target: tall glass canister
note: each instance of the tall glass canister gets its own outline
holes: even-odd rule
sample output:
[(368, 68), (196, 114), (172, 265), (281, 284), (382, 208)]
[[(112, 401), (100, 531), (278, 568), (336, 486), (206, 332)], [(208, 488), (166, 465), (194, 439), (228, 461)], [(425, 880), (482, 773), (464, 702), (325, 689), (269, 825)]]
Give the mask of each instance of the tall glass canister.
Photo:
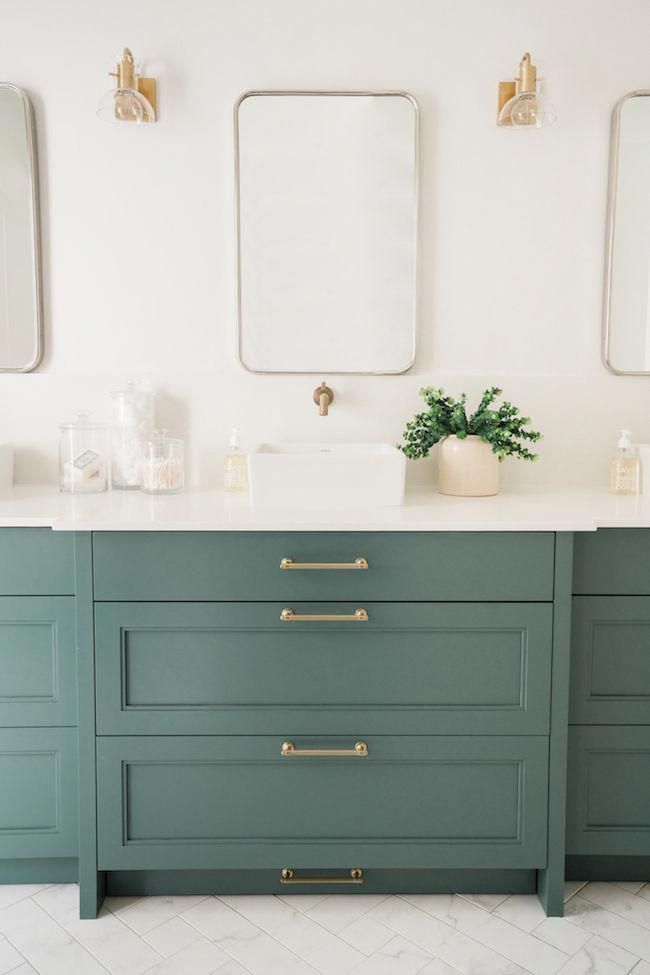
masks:
[(86, 494), (107, 491), (107, 459), (108, 437), (106, 424), (91, 422), (91, 413), (79, 411), (72, 422), (61, 424), (59, 428), (59, 470), (60, 490), (65, 493)]
[(152, 393), (140, 388), (138, 381), (134, 380), (128, 382), (125, 389), (118, 390), (111, 392), (111, 483), (113, 488), (124, 490), (138, 490), (142, 484), (141, 457), (140, 442), (151, 438), (154, 426), (154, 403)]

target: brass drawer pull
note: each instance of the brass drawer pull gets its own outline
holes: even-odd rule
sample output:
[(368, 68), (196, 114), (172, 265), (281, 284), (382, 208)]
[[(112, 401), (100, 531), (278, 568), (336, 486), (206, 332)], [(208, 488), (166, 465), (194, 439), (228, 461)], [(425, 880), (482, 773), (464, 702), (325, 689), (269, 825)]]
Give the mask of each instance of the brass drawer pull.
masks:
[(334, 884), (357, 885), (363, 884), (363, 872), (361, 868), (351, 868), (349, 876), (336, 877), (330, 876), (313, 876), (295, 877), (293, 868), (283, 868), (281, 871), (281, 884)]
[(367, 610), (360, 608), (355, 610), (354, 614), (296, 614), (292, 608), (284, 608), (281, 613), (280, 618), (283, 622), (291, 621), (298, 622), (367, 622), (369, 618)]
[(281, 569), (298, 570), (364, 570), (370, 568), (367, 559), (363, 557), (356, 558), (354, 562), (348, 563), (331, 563), (325, 562), (319, 563), (297, 562), (291, 557), (286, 557), (281, 560), (280, 565)]
[(357, 741), (352, 749), (296, 749), (295, 744), (290, 741), (286, 741), (282, 744), (281, 751), (281, 756), (312, 757), (367, 757), (369, 753), (367, 743), (363, 741)]

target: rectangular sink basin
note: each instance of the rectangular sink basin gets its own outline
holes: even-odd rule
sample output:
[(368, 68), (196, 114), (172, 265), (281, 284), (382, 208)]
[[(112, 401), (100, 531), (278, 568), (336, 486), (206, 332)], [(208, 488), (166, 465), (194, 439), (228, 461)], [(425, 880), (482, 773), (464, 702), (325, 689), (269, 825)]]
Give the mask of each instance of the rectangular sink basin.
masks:
[(250, 488), (252, 504), (269, 507), (333, 508), (398, 506), (403, 505), (406, 463), (404, 455), (392, 445), (384, 443), (262, 443), (249, 456)]

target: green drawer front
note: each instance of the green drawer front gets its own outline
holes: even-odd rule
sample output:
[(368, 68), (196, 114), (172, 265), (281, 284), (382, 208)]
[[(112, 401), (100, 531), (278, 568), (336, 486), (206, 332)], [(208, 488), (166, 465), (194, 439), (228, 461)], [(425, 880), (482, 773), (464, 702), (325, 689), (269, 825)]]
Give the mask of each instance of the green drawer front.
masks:
[(0, 727), (76, 725), (76, 665), (74, 619), (74, 599), (70, 597), (0, 597)]
[(77, 802), (77, 731), (70, 728), (42, 728), (38, 729), (0, 729), (0, 861), (6, 859), (76, 857), (78, 825)]
[[(534, 868), (546, 865), (547, 739), (540, 737), (405, 737), (367, 737), (368, 757), (281, 757), (282, 737), (198, 738), (102, 738), (98, 739), (99, 869), (152, 869), (378, 867)], [(293, 738), (295, 748), (353, 748), (355, 738)]]
[(650, 727), (571, 727), (569, 741), (568, 813), (567, 820), (567, 854), (650, 856)]
[(575, 535), (573, 592), (580, 595), (650, 595), (650, 529), (617, 529), (600, 529), (596, 532)]
[(0, 595), (71, 595), (75, 593), (72, 533), (56, 533), (48, 528), (1, 528), (0, 533)]
[(572, 627), (571, 722), (581, 724), (650, 724), (650, 597), (574, 597)]
[[(547, 601), (553, 598), (554, 539), (552, 533), (340, 533), (156, 532), (132, 533), (108, 532), (94, 534), (95, 597), (99, 600), (281, 600), (325, 600)], [(282, 570), (279, 563), (287, 556), (299, 563), (353, 563), (359, 556), (368, 559), (367, 570)]]
[[(281, 622), (282, 603), (265, 603), (103, 603), (96, 606), (96, 658), (98, 725), (100, 734), (282, 734), (336, 728), (338, 733), (390, 734), (437, 733), (544, 734), (548, 732), (552, 627), (551, 604), (452, 604), (366, 603), (368, 622)], [(297, 614), (354, 614), (357, 605), (346, 603), (308, 604), (292, 603)]]

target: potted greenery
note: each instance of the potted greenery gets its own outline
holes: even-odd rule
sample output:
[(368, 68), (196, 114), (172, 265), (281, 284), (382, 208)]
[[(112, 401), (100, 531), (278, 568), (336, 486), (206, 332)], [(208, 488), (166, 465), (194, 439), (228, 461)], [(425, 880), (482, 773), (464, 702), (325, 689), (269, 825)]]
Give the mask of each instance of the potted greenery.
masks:
[(504, 400), (498, 408), (493, 408), (493, 404), (503, 391), (497, 387), (488, 388), (483, 394), (477, 410), (468, 418), (466, 410), (467, 395), (463, 393), (458, 400), (445, 395), (442, 388), (426, 387), (419, 391), (427, 405), (426, 411), (418, 414), (406, 426), (400, 448), (409, 459), (426, 458), (435, 444), (439, 444), (438, 453), (438, 491), (443, 494), (462, 496), (487, 496), (498, 494), (498, 465), (507, 455), (533, 461), (538, 457), (527, 448), (526, 442), (532, 443), (541, 440), (541, 433), (527, 428), (531, 418), (521, 416), (518, 408)]

